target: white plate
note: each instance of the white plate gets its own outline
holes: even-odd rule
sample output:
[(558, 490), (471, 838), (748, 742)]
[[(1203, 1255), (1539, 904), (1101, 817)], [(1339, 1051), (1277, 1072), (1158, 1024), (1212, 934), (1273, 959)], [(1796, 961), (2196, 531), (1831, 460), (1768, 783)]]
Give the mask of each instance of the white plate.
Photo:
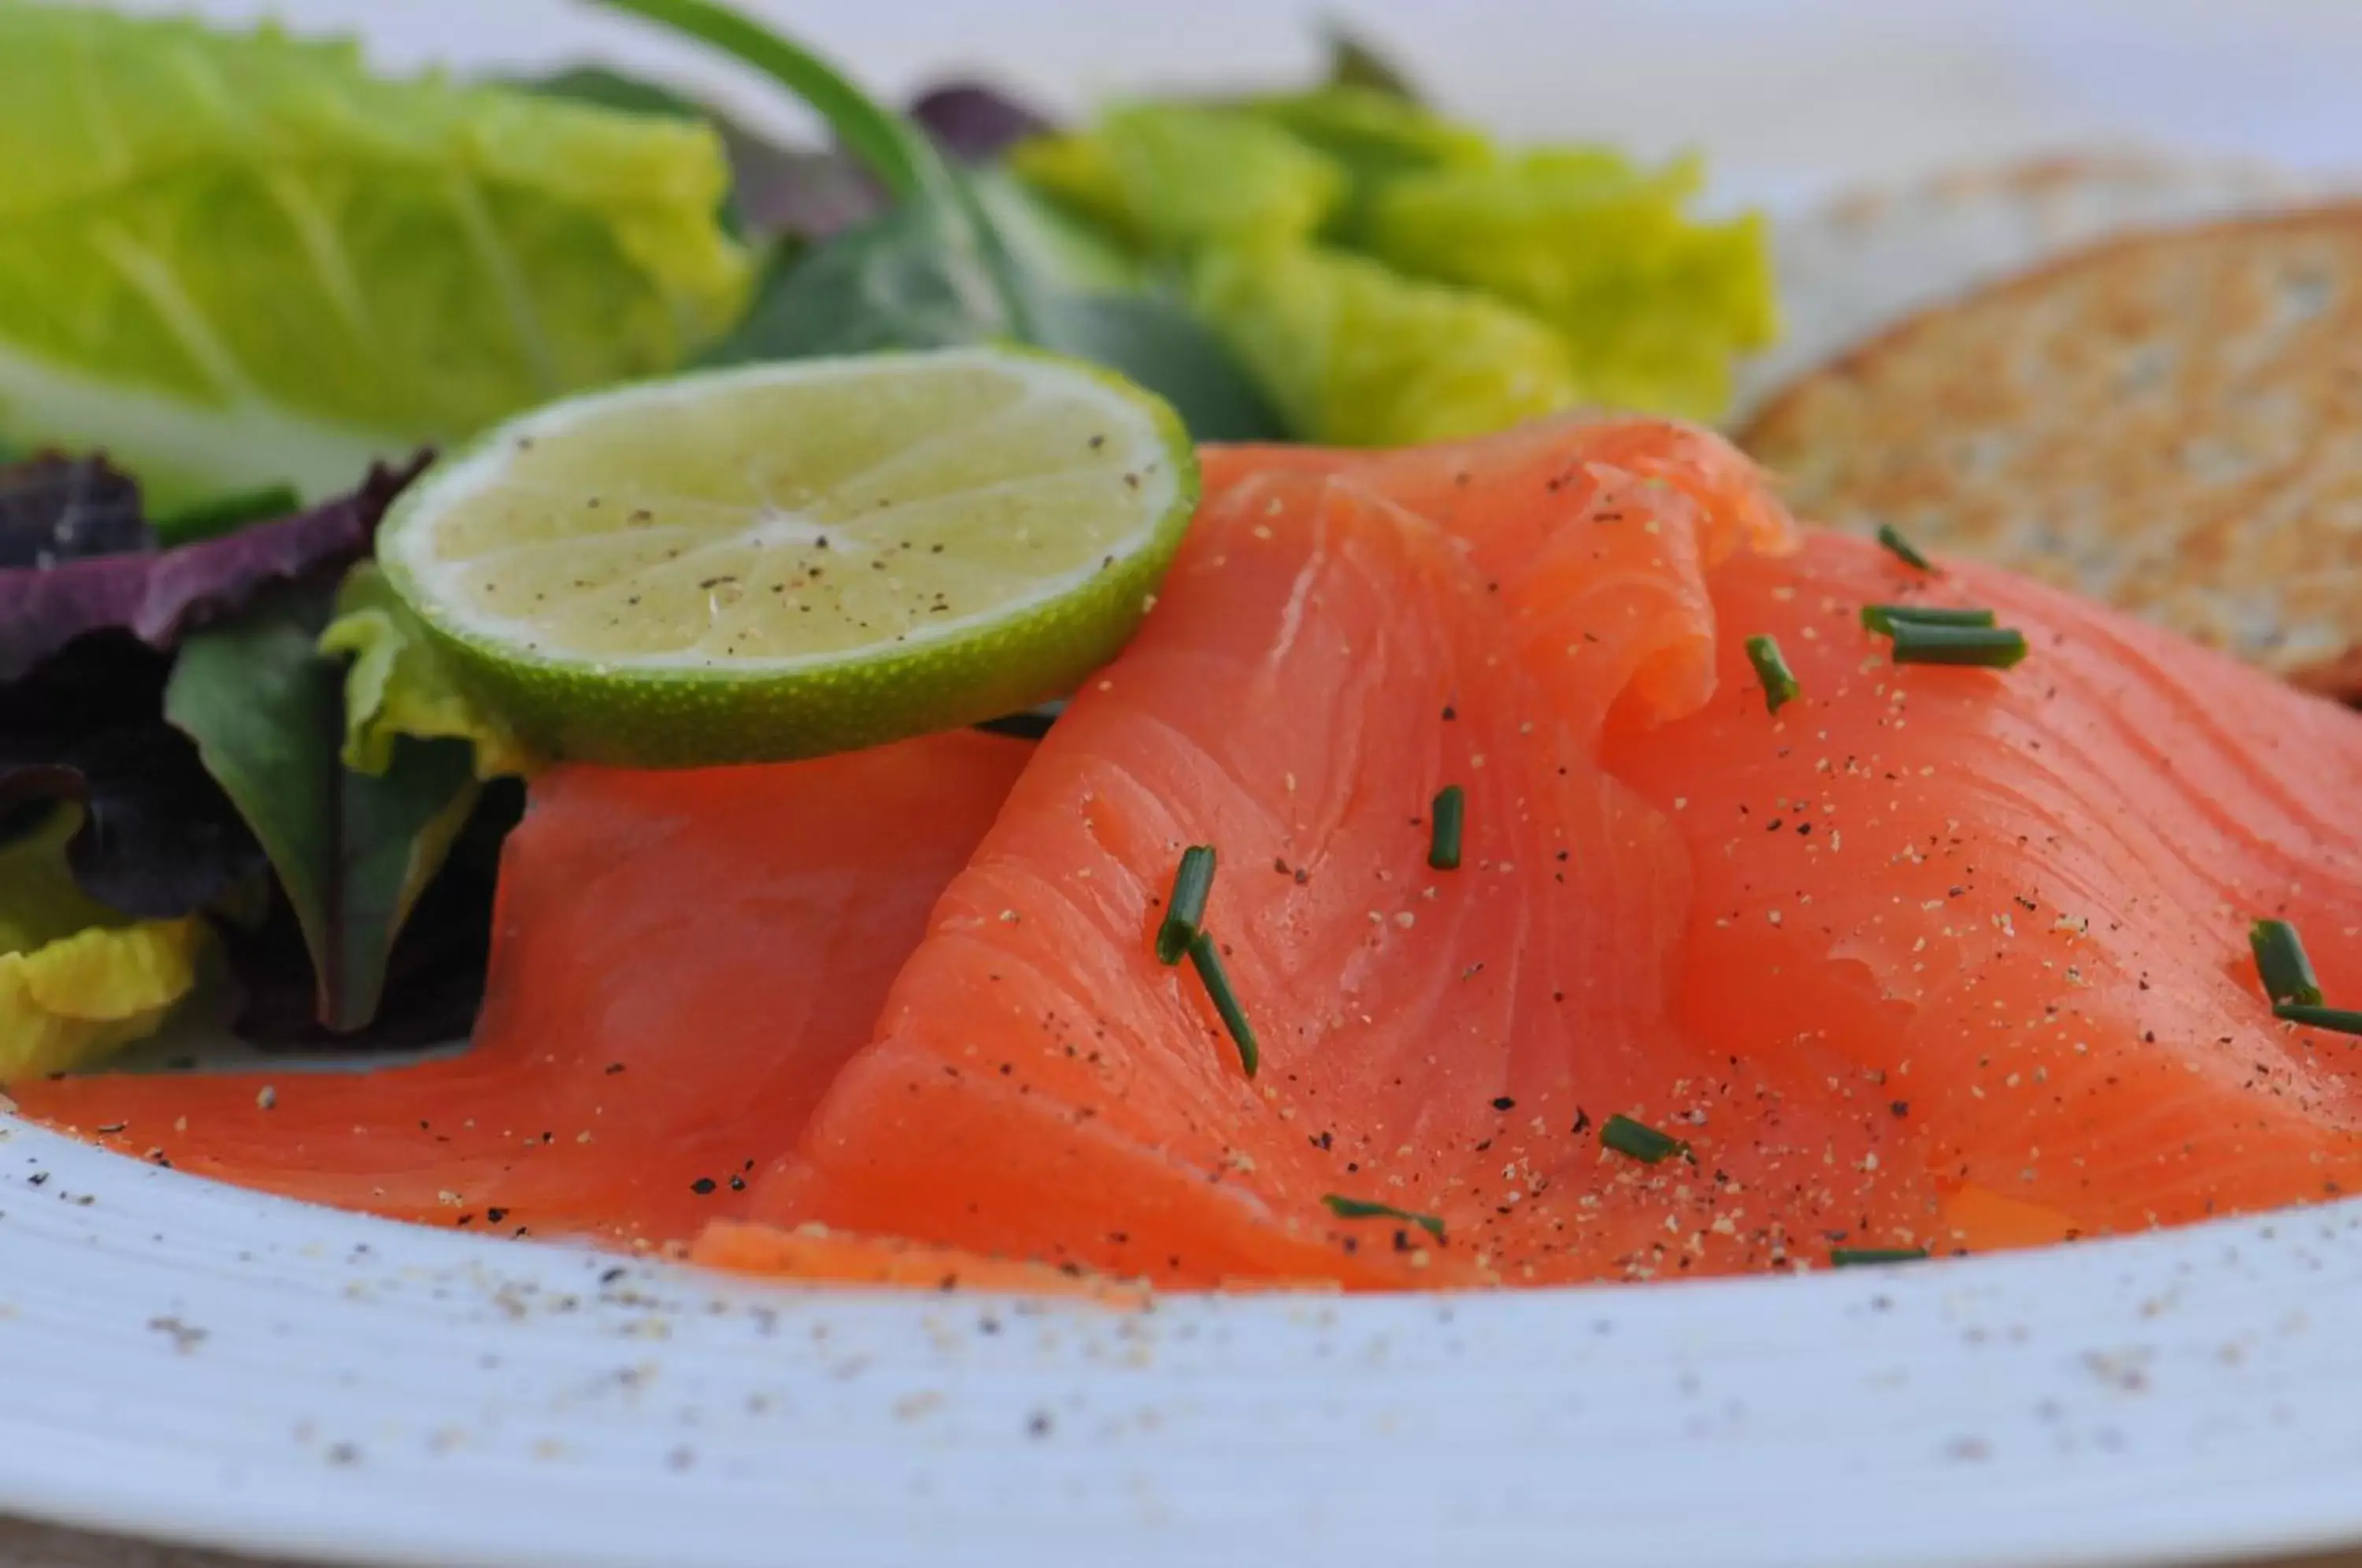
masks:
[[(579, 1253), (393, 1226), (239, 1194), (0, 1121), (0, 1512), (347, 1562), (722, 1568), (794, 1563), (1598, 1562), (1642, 1565), (2163, 1563), (2362, 1539), (2362, 1206), (2351, 1204), (2036, 1254), (1792, 1279), (1476, 1297), (1164, 1299), (1143, 1315), (977, 1298), (786, 1292)], [(2319, 168), (2362, 161), (2349, 85), (2362, 72), (2362, 29), (2335, 0), (2046, 6), (1435, 5), (1356, 6), (1456, 100), (1518, 131), (1606, 132), (1650, 151), (1702, 143), (1743, 193), (1777, 197), (2098, 137), (2182, 143)], [(1204, 80), (1297, 69), (1309, 57), (1297, 17), (1250, 0), (1070, 5), (871, 4), (771, 7), (889, 87), (941, 64), (984, 61), (1063, 96), (1146, 74)], [(363, 25), (387, 57), (537, 65), (639, 36), (555, 1), (321, 0), (279, 7), (303, 23)], [(677, 50), (645, 57), (759, 100)]]

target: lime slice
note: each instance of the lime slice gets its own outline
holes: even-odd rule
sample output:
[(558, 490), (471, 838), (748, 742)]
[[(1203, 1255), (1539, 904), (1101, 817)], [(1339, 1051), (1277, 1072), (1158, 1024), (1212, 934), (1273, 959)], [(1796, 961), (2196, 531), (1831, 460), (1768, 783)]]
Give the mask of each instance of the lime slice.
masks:
[(551, 756), (646, 767), (685, 767), (819, 755), (991, 718), (1069, 690), (1114, 654), (1136, 626), (1195, 505), (1198, 468), (1179, 422), (1164, 403), (1114, 376), (1051, 357), (995, 348), (742, 366), (617, 389), (546, 406), (491, 432), (440, 463), (403, 496), (383, 525), (377, 551), (390, 580), (528, 744)]

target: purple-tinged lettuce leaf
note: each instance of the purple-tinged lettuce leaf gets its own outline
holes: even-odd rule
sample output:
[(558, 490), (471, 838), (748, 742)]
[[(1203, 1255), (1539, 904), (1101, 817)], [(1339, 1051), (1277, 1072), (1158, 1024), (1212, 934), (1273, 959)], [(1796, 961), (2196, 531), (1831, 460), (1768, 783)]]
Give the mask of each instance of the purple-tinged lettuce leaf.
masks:
[(157, 541), (146, 520), (138, 482), (97, 457), (72, 458), (58, 453), (49, 452), (0, 466), (0, 569), (46, 569), (66, 561), (151, 550)]
[(990, 162), (1015, 143), (1055, 129), (1053, 120), (1019, 98), (994, 86), (977, 82), (952, 81), (922, 91), (911, 103), (907, 111), (953, 159), (970, 163)]
[(80, 825), (64, 845), (65, 859), (83, 895), (122, 914), (153, 920), (173, 919), (209, 909), (265, 869), (260, 848), (226, 797), (204, 768), (192, 742), (162, 720), (161, 701), (170, 658), (119, 631), (78, 639), (22, 679), (0, 685), (0, 842), (12, 837), (11, 827), (50, 820), (62, 803), (81, 807)]
[(14, 681), (79, 636), (119, 629), (158, 648), (168, 648), (186, 632), (236, 614), (274, 584), (314, 580), (340, 571), (367, 554), (387, 505), (426, 464), (423, 454), (399, 469), (374, 464), (360, 489), (281, 521), (172, 549), (65, 561), (52, 566), (0, 569), (0, 681)]
[(348, 770), (338, 756), (346, 734), (344, 666), (315, 648), (331, 607), (326, 591), (286, 591), (183, 642), (164, 693), (164, 715), (194, 741), (206, 769), (232, 800), (267, 854), (312, 959), (315, 1018), (337, 1033), (362, 1029), (377, 1016), (395, 939), (469, 819), (480, 791), (468, 742), (398, 740), (385, 774), (374, 777)]

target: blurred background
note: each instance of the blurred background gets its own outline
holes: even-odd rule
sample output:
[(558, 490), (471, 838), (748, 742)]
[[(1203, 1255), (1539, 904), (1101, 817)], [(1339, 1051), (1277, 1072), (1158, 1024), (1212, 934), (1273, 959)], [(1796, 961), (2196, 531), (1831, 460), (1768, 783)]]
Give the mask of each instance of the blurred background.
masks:
[[(1724, 194), (1780, 203), (1999, 155), (2132, 144), (2265, 157), (2302, 171), (2362, 167), (2362, 6), (2347, 0), (753, 0), (753, 6), (834, 54), (878, 88), (898, 93), (950, 70), (980, 70), (1061, 105), (1139, 85), (1293, 81), (1314, 69), (1319, 17), (1346, 19), (1396, 52), (1445, 104), (1516, 136), (1601, 136), (1647, 157), (1694, 146), (1708, 152)], [(590, 53), (624, 59), (705, 87), (759, 124), (783, 125), (773, 94), (578, 0), (133, 0), (132, 9), (199, 11), (224, 18), (279, 15), (299, 29), (356, 32), (389, 65), (448, 61), (481, 66), (541, 67)]]

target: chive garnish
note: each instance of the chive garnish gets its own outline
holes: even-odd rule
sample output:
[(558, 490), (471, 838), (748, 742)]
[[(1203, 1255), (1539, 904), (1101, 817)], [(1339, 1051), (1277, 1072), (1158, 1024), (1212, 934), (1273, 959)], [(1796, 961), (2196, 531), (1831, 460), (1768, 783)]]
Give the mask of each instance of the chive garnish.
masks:
[(1991, 627), (1996, 624), (1994, 611), (1981, 608), (1960, 608), (1884, 603), (1864, 605), (1860, 612), (1861, 626), (1874, 633), (1892, 635), (1895, 623), (1904, 622), (1932, 625)]
[(1392, 1219), (1418, 1225), (1440, 1241), (1445, 1237), (1444, 1222), (1440, 1217), (1410, 1211), (1386, 1204), (1352, 1198), (1330, 1193), (1321, 1201), (1340, 1219)]
[(1463, 788), (1455, 784), (1445, 787), (1434, 798), (1431, 814), (1432, 833), (1428, 862), (1432, 869), (1453, 870), (1461, 867), (1465, 803)]
[(2275, 1004), (2293, 1004), (2316, 1009), (2325, 999), (2293, 924), (2279, 919), (2263, 919), (2251, 922), (2250, 942), (2257, 974), (2268, 997)]
[(1881, 525), (1876, 533), (1877, 542), (1904, 563), (1919, 570), (1933, 573), (1936, 569), (1932, 563), (1897, 530), (1890, 525)]
[(2275, 1005), (2274, 1015), (2280, 1020), (2327, 1032), (2362, 1035), (2362, 1011), (2291, 1002)]
[(1648, 1164), (1657, 1164), (1676, 1154), (1687, 1157), (1691, 1152), (1687, 1143), (1618, 1113), (1610, 1115), (1602, 1126), (1601, 1138), (1606, 1147)]
[(2024, 634), (2014, 628), (1944, 624), (1908, 620), (1893, 620), (1891, 628), (1893, 663), (2005, 668), (2017, 665), (2028, 652)]
[(1187, 945), (1187, 954), (1220, 1017), (1238, 1047), (1243, 1073), (1252, 1079), (1259, 1068), (1259, 1047), (1255, 1036), (1236, 997), (1210, 934), (1199, 929)]
[(1186, 849), (1177, 867), (1166, 912), (1157, 930), (1154, 945), (1157, 958), (1166, 966), (1177, 965), (1188, 953), (1202, 926), (1216, 865), (1216, 853), (1211, 845), (1192, 845)]
[(1833, 1267), (1864, 1266), (1920, 1261), (1926, 1260), (1929, 1255), (1926, 1248), (1851, 1248), (1837, 1247), (1830, 1250), (1829, 1260)]
[(1748, 637), (1744, 645), (1748, 656), (1763, 687), (1768, 712), (1775, 714), (1783, 705), (1799, 695), (1800, 686), (1774, 638), (1764, 634)]

